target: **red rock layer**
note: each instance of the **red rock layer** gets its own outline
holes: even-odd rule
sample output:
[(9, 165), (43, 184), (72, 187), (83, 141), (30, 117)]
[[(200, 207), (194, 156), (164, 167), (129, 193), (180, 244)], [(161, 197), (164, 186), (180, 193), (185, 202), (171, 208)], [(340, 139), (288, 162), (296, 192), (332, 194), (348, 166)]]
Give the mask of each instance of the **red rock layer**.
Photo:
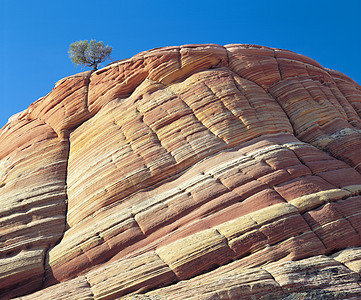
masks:
[(0, 137), (0, 195), (1, 199), (0, 220), (0, 271), (1, 275), (0, 286), (0, 295), (15, 296), (30, 290), (41, 289), (44, 269), (45, 252), (61, 238), (65, 229), (66, 207), (66, 195), (65, 184), (68, 153), (68, 143), (60, 141), (50, 126), (40, 120), (15, 120), (2, 130)]
[[(284, 50), (250, 45), (187, 45), (150, 50), (92, 73), (86, 72), (59, 81), (53, 91), (13, 118), (0, 132), (0, 198), (3, 204), (0, 213), (3, 234), (0, 261), (0, 294), (6, 299), (49, 287), (28, 297), (42, 299), (53, 293), (59, 299), (87, 298), (111, 299), (133, 293), (144, 294), (144, 298), (157, 295), (183, 299), (220, 297), (247, 299), (251, 297), (281, 297), (313, 294), (349, 297), (361, 294), (358, 282), (359, 269), (343, 265), (330, 255), (342, 249), (356, 263), (360, 246), (361, 136), (361, 87), (341, 73), (324, 68), (310, 58)], [(335, 271), (339, 275), (336, 281), (330, 280)]]

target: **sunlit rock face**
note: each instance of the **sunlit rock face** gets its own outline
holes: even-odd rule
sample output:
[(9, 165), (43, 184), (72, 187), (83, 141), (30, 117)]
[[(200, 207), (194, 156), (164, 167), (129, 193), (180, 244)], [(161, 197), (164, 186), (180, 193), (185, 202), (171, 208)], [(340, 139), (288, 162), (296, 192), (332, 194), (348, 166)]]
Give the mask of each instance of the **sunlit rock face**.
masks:
[(290, 297), (325, 297), (329, 299), (344, 299), (361, 296), (359, 277), (361, 266), (361, 86), (343, 74), (324, 68), (312, 59), (289, 51), (251, 45), (186, 45), (151, 50), (112, 64), (95, 72), (85, 72), (60, 80), (48, 95), (35, 102), (26, 110), (12, 117), (0, 132), (0, 299), (19, 297), (23, 299), (124, 299), (131, 299), (135, 293), (139, 299), (280, 299)]

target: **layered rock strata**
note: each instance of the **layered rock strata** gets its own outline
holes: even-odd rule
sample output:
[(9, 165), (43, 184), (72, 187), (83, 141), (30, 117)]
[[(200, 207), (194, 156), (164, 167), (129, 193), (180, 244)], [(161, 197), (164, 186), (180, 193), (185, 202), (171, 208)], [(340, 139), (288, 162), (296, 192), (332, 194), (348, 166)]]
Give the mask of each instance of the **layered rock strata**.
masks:
[(156, 299), (285, 299), (289, 297), (320, 297), (338, 299), (361, 297), (360, 275), (361, 257), (361, 87), (345, 75), (325, 68), (310, 58), (284, 50), (251, 45), (186, 45), (151, 50), (112, 64), (98, 71), (81, 73), (61, 80), (49, 94), (35, 102), (26, 110), (12, 117), (0, 132), (0, 240), (0, 299), (19, 297), (23, 299)]

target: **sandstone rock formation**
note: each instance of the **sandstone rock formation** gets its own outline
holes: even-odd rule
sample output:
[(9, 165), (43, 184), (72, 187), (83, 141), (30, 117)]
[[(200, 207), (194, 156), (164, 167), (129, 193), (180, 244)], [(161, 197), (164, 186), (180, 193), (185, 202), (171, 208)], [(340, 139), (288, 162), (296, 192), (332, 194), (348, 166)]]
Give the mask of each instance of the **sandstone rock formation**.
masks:
[(35, 102), (26, 110), (12, 117), (0, 132), (0, 299), (165, 299), (304, 299), (356, 299), (361, 297), (360, 275), (361, 265), (361, 87), (345, 75), (325, 68), (310, 58), (289, 51), (251, 45), (186, 45), (147, 51), (94, 72), (85, 72), (60, 80), (49, 94)]

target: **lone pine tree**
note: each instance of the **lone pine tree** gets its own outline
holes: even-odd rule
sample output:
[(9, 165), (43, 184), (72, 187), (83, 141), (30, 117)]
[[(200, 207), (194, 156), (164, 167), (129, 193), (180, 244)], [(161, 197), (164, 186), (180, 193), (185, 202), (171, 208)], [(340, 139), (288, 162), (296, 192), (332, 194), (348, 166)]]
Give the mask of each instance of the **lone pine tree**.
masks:
[(89, 43), (88, 40), (84, 40), (80, 41), (77, 41), (71, 44), (69, 50), (69, 55), (73, 63), (77, 65), (82, 65), (90, 67), (93, 67), (93, 70), (97, 70), (99, 64), (103, 62), (107, 59), (110, 59), (110, 55), (112, 51), (112, 47), (108, 46), (104, 46), (104, 43), (102, 41), (96, 42), (96, 40), (91, 40)]

